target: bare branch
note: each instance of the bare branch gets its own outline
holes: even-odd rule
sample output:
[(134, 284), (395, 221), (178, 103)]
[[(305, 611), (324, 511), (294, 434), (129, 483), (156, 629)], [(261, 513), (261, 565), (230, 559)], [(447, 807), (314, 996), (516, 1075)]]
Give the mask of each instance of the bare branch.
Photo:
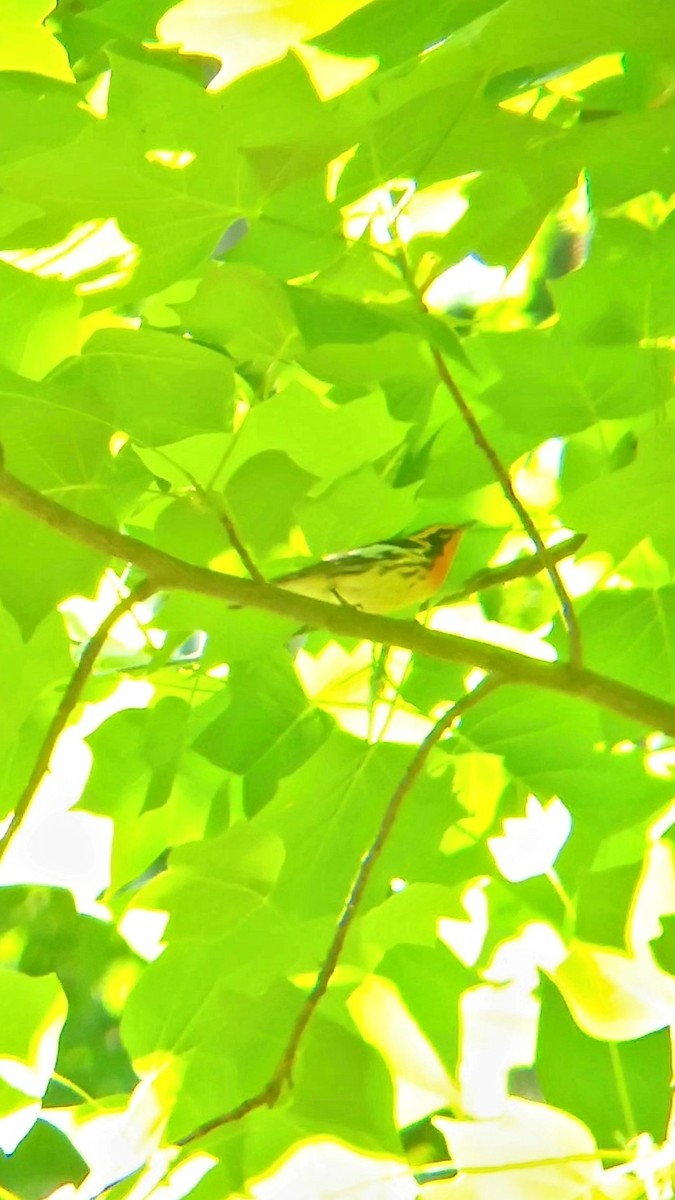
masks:
[(334, 934), (320, 968), (314, 985), (306, 997), (279, 1062), (271, 1078), (262, 1090), (229, 1112), (207, 1122), (176, 1142), (178, 1146), (186, 1146), (221, 1127), (238, 1121), (255, 1109), (275, 1104), (284, 1087), (291, 1084), (294, 1064), (301, 1041), (315, 1010), (326, 993), (371, 876), (392, 831), (404, 801), (417, 780), (431, 751), (454, 722), (465, 712), (476, 705), (503, 682), (497, 678), (486, 678), (472, 691), (461, 697), (437, 723), (419, 746), (403, 777), (395, 789), (385, 809), (375, 837), (363, 856), (337, 922)]

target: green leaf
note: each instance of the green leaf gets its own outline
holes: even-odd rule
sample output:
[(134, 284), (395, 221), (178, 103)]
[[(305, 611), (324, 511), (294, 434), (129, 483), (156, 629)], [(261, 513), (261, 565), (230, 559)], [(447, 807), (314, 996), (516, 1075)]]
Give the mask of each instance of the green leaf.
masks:
[(639, 754), (615, 755), (605, 741), (597, 710), (588, 701), (554, 694), (538, 694), (524, 687), (508, 687), (487, 698), (480, 707), (467, 714), (462, 723), (462, 734), (472, 746), (503, 756), (506, 769), (542, 799), (558, 795), (581, 825), (588, 823), (598, 832), (619, 828), (635, 821), (636, 816), (655, 812), (663, 800), (668, 783), (648, 775)]
[(222, 523), (213, 509), (208, 508), (202, 500), (197, 501), (192, 497), (186, 497), (168, 503), (161, 511), (154, 525), (153, 541), (164, 550), (174, 555), (202, 565), (208, 564), (227, 549), (228, 538)]
[[(462, 993), (475, 982), (473, 973), (465, 968), (444, 945), (438, 944), (432, 947), (399, 946), (388, 953), (378, 967), (378, 973), (394, 983), (406, 1007), (450, 1074), (456, 1077), (460, 1053), (459, 999)], [(440, 994), (444, 999), (442, 1008), (435, 1000)]]
[(593, 0), (589, 5), (580, 0), (571, 0), (554, 24), (537, 21), (536, 0), (518, 0), (509, 10), (498, 9), (486, 29), (482, 40), (485, 47), (494, 51), (499, 45), (504, 60), (527, 61), (528, 57), (540, 61), (548, 59), (558, 62), (569, 62), (573, 57), (588, 58), (610, 52), (620, 45), (622, 49), (649, 48), (659, 50), (667, 25), (667, 6), (658, 0), (650, 8), (650, 23), (644, 23), (644, 11), (637, 0), (630, 0), (620, 9), (614, 8), (604, 0)]
[(234, 376), (231, 364), (221, 356), (182, 338), (148, 329), (134, 330), (101, 330), (92, 336), (79, 359), (65, 365), (54, 377), (58, 388), (72, 394), (74, 408), (79, 397), (87, 397), (87, 409), (105, 414), (112, 429), (121, 429), (141, 442), (156, 445), (203, 432), (221, 432), (229, 427), (233, 408)]
[[(0, 78), (0, 101), (3, 111), (1, 157), (3, 163), (26, 155), (33, 156), (55, 144), (65, 146), (87, 126), (87, 119), (83, 111), (76, 106), (77, 94), (73, 86), (35, 74), (3, 72)], [(24, 208), (26, 222), (44, 212), (43, 204), (38, 203)]]
[(669, 1066), (668, 1034), (665, 1029), (636, 1040), (615, 1044), (590, 1038), (576, 1026), (556, 986), (544, 977), (541, 981), (542, 1005), (536, 1061), (537, 1074), (547, 1102), (574, 1114), (589, 1126), (599, 1145), (608, 1145), (618, 1137), (630, 1137), (633, 1129), (645, 1130), (659, 1143), (663, 1137), (668, 1118)]
[(576, 934), (582, 940), (599, 945), (610, 946), (629, 951), (627, 925), (631, 909), (635, 899), (642, 872), (641, 856), (636, 861), (608, 869), (590, 871), (583, 876), (577, 906)]
[[(356, 344), (333, 342), (333, 330), (327, 329), (328, 340), (303, 356), (303, 365), (317, 377), (331, 383), (347, 385), (361, 390), (365, 385), (381, 383), (388, 395), (390, 387), (402, 380), (407, 381), (415, 394), (411, 405), (412, 411), (398, 418), (411, 421), (419, 417), (419, 402), (420, 390), (436, 384), (436, 380), (424, 355), (424, 350), (418, 338), (406, 333), (391, 332), (376, 341)], [(392, 416), (398, 415), (390, 404)]]
[(603, 420), (627, 418), (662, 404), (672, 391), (672, 367), (667, 351), (616, 345), (587, 345), (577, 340), (560, 324), (551, 329), (511, 333), (506, 337), (500, 334), (482, 334), (474, 344), (477, 362), (484, 356), (499, 371), (500, 381), (489, 387), (482, 398), (500, 416), (508, 428), (525, 432), (535, 441), (576, 432)]
[(3, 340), (1, 355), (2, 365), (28, 378), (41, 379), (66, 356), (76, 352), (81, 303), (68, 285), (56, 280), (42, 279), (0, 262), (0, 310), (9, 333)]
[(555, 283), (553, 289), (558, 308), (567, 324), (577, 329), (582, 337), (596, 345), (636, 342), (643, 338), (669, 337), (675, 320), (675, 311), (668, 282), (667, 264), (673, 253), (673, 240), (675, 236), (675, 219), (671, 218), (658, 228), (648, 229), (633, 220), (601, 219), (595, 232), (590, 260), (581, 271)]
[[(30, 636), (42, 620), (63, 600), (73, 593), (87, 593), (94, 589), (101, 572), (101, 558), (84, 547), (75, 546), (64, 537), (39, 524), (28, 516), (6, 510), (0, 511), (0, 540), (4, 549), (0, 563), (0, 595), (4, 605), (20, 624), (24, 636)], [(37, 561), (40, 565), (40, 575), (37, 579), (33, 565)]]
[(0, 1170), (4, 1186), (8, 1189), (8, 1196), (12, 1193), (23, 1200), (38, 1200), (63, 1185), (74, 1184), (79, 1185), (89, 1172), (87, 1166), (64, 1133), (43, 1121), (38, 1121), (28, 1135), (11, 1155), (5, 1156), (0, 1150)]
[(387, 539), (411, 524), (415, 518), (414, 488), (394, 488), (384, 481), (372, 466), (368, 465), (344, 476), (327, 487), (319, 497), (306, 499), (303, 504), (298, 506), (297, 519), (314, 554), (318, 557)]
[(673, 450), (672, 425), (665, 423), (640, 435), (636, 459), (621, 470), (594, 480), (565, 498), (559, 507), (560, 518), (571, 527), (583, 528), (588, 535), (588, 551), (603, 549), (620, 559), (645, 538), (650, 537), (656, 548), (671, 564), (675, 563), (675, 527), (670, 506), (667, 501), (675, 456)]
[(30, 772), (34, 758), (42, 744), (54, 707), (52, 689), (70, 675), (74, 668), (69, 654), (61, 617), (54, 614), (35, 629), (29, 641), (24, 641), (15, 620), (4, 610), (0, 610), (0, 639), (3, 649), (0, 670), (3, 698), (0, 743), (0, 769), (2, 773), (4, 804), (0, 809), (4, 814), (12, 808)]
[(254, 454), (242, 462), (228, 479), (223, 490), (226, 506), (244, 543), (261, 555), (266, 555), (289, 540), (289, 536), (303, 502), (318, 477), (300, 466), (283, 450), (269, 449)]
[[(0, 1016), (2, 1023), (2, 1034), (0, 1038), (0, 1056), (20, 1064), (24, 1069), (21, 1083), (17, 1088), (5, 1086), (2, 1107), (4, 1117), (27, 1107), (27, 1097), (33, 1102), (44, 1094), (57, 1057), (58, 1040), (67, 1014), (67, 1001), (56, 975), (33, 978), (0, 967)], [(27, 1128), (17, 1137), (9, 1129), (3, 1139), (3, 1149), (11, 1152)], [(38, 1114), (39, 1108), (33, 1114), (33, 1120)]]
[(218, 766), (244, 776), (244, 802), (248, 814), (254, 813), (272, 797), (280, 779), (290, 774), (318, 749), (330, 733), (331, 723), (325, 714), (311, 707), (297, 681), (286, 654), (279, 654), (260, 660), (252, 660), (233, 665), (229, 678), (229, 704), (225, 711), (203, 730), (195, 743), (196, 750)]
[[(94, 767), (81, 798), (81, 806), (89, 811), (110, 816), (115, 820), (117, 833), (113, 847), (112, 884), (115, 889), (139, 876), (170, 846), (202, 835), (209, 816), (211, 804), (222, 783), (222, 774), (210, 768), (201, 757), (188, 750), (178, 759), (174, 757), (178, 746), (157, 747), (165, 720), (176, 731), (181, 730), (187, 746), (191, 738), (184, 728), (189, 713), (183, 700), (175, 701), (167, 697), (171, 702), (161, 708), (157, 718), (153, 709), (128, 709), (111, 716), (89, 739), (94, 750)], [(124, 836), (124, 830), (130, 821), (135, 825), (136, 835), (132, 841)]]
[[(0, 895), (0, 936), (6, 949), (20, 930), (21, 950), (15, 965), (30, 976), (38, 978), (58, 977), (68, 1001), (68, 1019), (60, 1038), (57, 1068), (62, 1077), (87, 1091), (120, 1092), (130, 1089), (135, 1081), (129, 1062), (117, 1036), (118, 1019), (130, 985), (140, 973), (141, 965), (112, 925), (77, 913), (71, 895), (61, 888), (5, 887)], [(47, 1106), (73, 1103), (73, 1091), (65, 1083), (51, 1080), (46, 1099)]]
[(260, 362), (266, 366), (270, 361), (292, 359), (298, 336), (292, 311), (286, 295), (281, 286), (253, 266), (229, 264), (210, 264), (204, 273), (193, 299), (175, 306), (186, 328), (193, 337), (225, 347), (235, 360), (242, 362)]
[(309, 288), (289, 287), (286, 293), (296, 318), (299, 330), (308, 349), (327, 343), (349, 343), (356, 344), (375, 341), (391, 333), (391, 317), (369, 305), (353, 303), (343, 297), (319, 292)]
[(336, 406), (325, 403), (318, 392), (300, 383), (289, 383), (283, 390), (249, 412), (240, 430), (227, 465), (229, 475), (254, 455), (273, 450), (285, 453), (303, 470), (327, 480), (337, 479), (397, 448), (405, 437), (408, 427), (390, 416), (383, 398), (377, 395), (364, 395), (347, 405)]
[[(247, 155), (270, 192), (260, 206), (258, 220), (252, 221), (245, 237), (239, 241), (228, 258), (233, 263), (241, 262), (264, 269), (271, 277), (285, 281), (294, 279), (329, 267), (341, 253), (340, 213), (327, 198), (324, 171), (316, 171), (308, 178), (294, 179), (297, 174), (304, 175), (309, 168), (302, 144), (289, 153), (288, 148), (252, 151)], [(280, 244), (278, 233), (280, 227), (284, 229), (284, 238)], [(280, 186), (287, 178), (293, 181), (284, 187)]]
[(378, 1053), (353, 1031), (323, 1018), (316, 1021), (299, 1057), (291, 1113), (305, 1136), (312, 1131), (326, 1133), (367, 1149), (376, 1144), (381, 1151), (399, 1152), (399, 1143), (392, 1112), (393, 1092), (391, 1077)]
[(410, 11), (403, 0), (376, 0), (349, 16), (335, 28), (313, 39), (315, 44), (333, 54), (356, 56), (380, 55), (381, 67), (389, 67), (397, 64), (454, 34), (462, 26), (470, 23), (498, 6), (493, 0), (443, 0), (431, 10)]
[(70, 81), (71, 73), (67, 57), (61, 44), (43, 24), (52, 7), (48, 0), (26, 0), (25, 5), (12, 0), (3, 0), (0, 10), (0, 16), (5, 27), (5, 37), (0, 58), (0, 68), (4, 71), (32, 71), (44, 76)]
[(653, 589), (637, 588), (627, 592), (611, 590), (597, 593), (584, 609), (581, 626), (587, 665), (601, 674), (618, 679), (656, 695), (672, 699), (675, 695), (675, 680), (673, 658), (673, 644), (675, 636), (675, 587)]
[(142, 811), (146, 812), (163, 806), (169, 799), (181, 758), (186, 725), (190, 710), (189, 706), (183, 699), (168, 696), (163, 698), (151, 712), (151, 720), (145, 743), (145, 753), (152, 772)]
[(79, 397), (69, 403), (49, 381), (39, 386), (3, 370), (0, 376), (0, 431), (5, 449), (7, 465), (35, 486), (66, 487), (81, 491), (102, 468), (108, 452), (108, 440), (115, 426), (106, 427), (99, 414), (82, 404)]
[[(168, 1136), (175, 1138), (189, 1133), (197, 1124), (217, 1117), (256, 1094), (268, 1081), (282, 1054), (289, 1032), (299, 1012), (301, 999), (294, 988), (280, 984), (257, 996), (231, 988), (227, 968), (223, 974), (217, 960), (218, 943), (187, 944), (164, 956), (147, 969), (126, 1006), (122, 1022), (122, 1036), (132, 1058), (139, 1060), (154, 1050), (167, 1051), (180, 1059), (184, 1070), (182, 1086), (171, 1116)], [(267, 947), (267, 936), (280, 933), (278, 925), (261, 923), (254, 934), (254, 944)], [(274, 951), (268, 970), (273, 974), (288, 947), (285, 940)], [(232, 943), (236, 948), (246, 943), (245, 929), (237, 929)], [(193, 978), (200, 982), (197, 991), (193, 985)]]
[[(43, 209), (42, 200), (50, 195), (50, 212), (29, 231), (34, 245), (51, 244), (65, 237), (73, 226), (101, 216), (114, 217), (125, 237), (141, 251), (140, 259), (123, 273), (125, 285), (115, 298), (127, 300), (149, 295), (205, 260), (231, 218), (241, 215), (240, 200), (252, 196), (250, 173), (239, 153), (221, 139), (218, 154), (208, 154), (209, 182), (203, 180), (208, 145), (218, 141), (219, 114), (217, 104), (205, 96), (201, 88), (158, 66), (138, 63), (116, 56), (109, 100), (110, 117), (104, 122), (79, 112), (77, 127), (72, 116), (66, 112), (65, 133), (46, 125), (51, 135), (40, 142), (41, 151), (15, 161), (14, 153), (0, 169), (3, 188), (15, 199)], [(158, 150), (196, 153), (197, 170), (173, 170), (151, 155)], [(15, 120), (21, 117), (8, 93), (5, 119)], [(132, 121), (128, 104), (132, 94), (135, 113), (143, 112), (143, 125)], [(74, 107), (80, 100), (77, 91), (70, 89), (70, 104)], [(79, 178), (79, 188), (72, 189), (73, 177)]]
[(391, 976), (392, 963), (399, 960), (388, 952), (404, 943), (406, 948), (401, 961), (406, 962), (406, 954), (411, 946), (421, 945), (432, 950), (437, 947), (437, 929), (439, 916), (466, 919), (466, 913), (461, 905), (458, 892), (441, 885), (425, 883), (411, 883), (392, 895), (380, 905), (368, 912), (359, 923), (359, 934), (368, 945), (369, 952), (383, 955), (383, 961), (378, 968), (378, 973)]
[[(494, 475), (485, 455), (476, 445), (465, 423), (457, 413), (449, 412), (432, 443), (420, 493), (424, 498), (457, 497), (494, 482)], [(481, 426), (504, 464), (508, 464), (518, 458), (531, 438), (519, 430), (511, 428), (500, 412), (488, 412), (482, 406), (474, 405), (481, 417)]]
[(131, 0), (104, 0), (103, 3), (90, 6), (90, 11), (76, 12), (73, 22), (77, 27), (96, 28), (108, 40), (111, 32), (142, 42), (154, 36), (156, 25), (163, 14), (171, 7), (170, 0), (150, 0), (140, 11)]

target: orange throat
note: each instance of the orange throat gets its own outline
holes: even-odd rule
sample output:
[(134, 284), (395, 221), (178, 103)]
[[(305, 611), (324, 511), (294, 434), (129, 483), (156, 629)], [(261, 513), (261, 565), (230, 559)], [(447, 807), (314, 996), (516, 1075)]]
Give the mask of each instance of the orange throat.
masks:
[(463, 535), (464, 530), (458, 530), (448, 541), (441, 553), (436, 558), (430, 575), (429, 582), (435, 592), (444, 582), (448, 574)]

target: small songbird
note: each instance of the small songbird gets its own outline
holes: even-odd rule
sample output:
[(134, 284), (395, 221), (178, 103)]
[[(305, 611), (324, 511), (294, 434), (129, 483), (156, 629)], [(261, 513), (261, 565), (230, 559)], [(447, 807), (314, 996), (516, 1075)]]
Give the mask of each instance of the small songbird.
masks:
[(349, 605), (369, 613), (383, 614), (420, 604), (431, 597), (444, 583), (464, 532), (473, 522), (460, 525), (432, 525), (412, 534), (326, 557), (319, 562), (273, 580), (276, 586), (312, 598)]

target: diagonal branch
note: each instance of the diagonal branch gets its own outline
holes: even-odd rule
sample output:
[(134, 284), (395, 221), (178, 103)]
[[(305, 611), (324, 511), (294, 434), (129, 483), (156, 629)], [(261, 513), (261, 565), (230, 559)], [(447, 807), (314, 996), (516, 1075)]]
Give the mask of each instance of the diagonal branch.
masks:
[(497, 678), (486, 678), (472, 691), (460, 698), (436, 724), (417, 749), (403, 777), (389, 799), (375, 837), (363, 856), (337, 922), (333, 936), (312, 988), (306, 997), (292, 1030), (281, 1058), (270, 1080), (259, 1092), (228, 1112), (205, 1123), (176, 1142), (181, 1148), (225, 1125), (235, 1123), (257, 1108), (275, 1105), (285, 1085), (290, 1085), (296, 1057), (302, 1038), (317, 1007), (326, 993), (337, 966), (341, 953), (374, 869), (381, 855), (405, 800), (420, 775), (430, 753), (453, 723), (465, 712), (498, 687), (503, 681)]
[[(515, 512), (533, 544), (540, 560), (548, 575), (559, 602), (563, 618), (567, 630), (571, 665), (580, 666), (582, 661), (580, 632), (570, 597), (562, 580), (555, 561), (545, 544), (529, 512), (517, 494), (509, 473), (483, 430), (450, 370), (441, 351), (430, 342), (429, 347), (439, 379), (453, 400), (470, 432), (475, 444), (487, 460), (507, 500)], [(403, 250), (397, 256), (401, 272), (410, 291), (422, 312), (428, 317), (429, 311), (416, 285), (405, 254)]]
[(564, 585), (555, 561), (552, 557), (527, 509), (518, 496), (508, 471), (503, 465), (492, 445), (487, 438), (452, 375), (440, 351), (435, 347), (430, 347), (439, 377), (453, 398), (478, 447), (489, 461), (504, 494), (516, 513), (529, 536), (556, 593), (567, 630), (571, 663), (577, 666), (581, 665), (581, 641), (579, 628), (570, 597)]
[(11, 820), (0, 841), (0, 861), (23, 822), (38, 788), (49, 769), (50, 761), (56, 745), (82, 695), (88, 679), (111, 631), (120, 618), (136, 603), (148, 597), (155, 589), (149, 580), (144, 580), (111, 610), (87, 644), (72, 675), (48, 729), (28, 780), (18, 801)]
[[(540, 573), (543, 569), (539, 555), (531, 555), (526, 557), (521, 557), (497, 567), (484, 568), (473, 575), (459, 588), (433, 601), (434, 607), (456, 604), (478, 593), (519, 579), (530, 578)], [(550, 557), (556, 563), (576, 554), (586, 540), (586, 534), (577, 534), (547, 549)]]
[(350, 607), (307, 598), (274, 586), (234, 577), (192, 564), (78, 514), (29, 487), (0, 467), (0, 497), (22, 509), (54, 530), (104, 556), (132, 563), (151, 579), (154, 591), (163, 588), (189, 591), (232, 604), (260, 608), (304, 625), (341, 635), (397, 646), (443, 661), (453, 662), (499, 674), (505, 683), (527, 685), (588, 701), (675, 738), (675, 705), (650, 694), (571, 663), (547, 663), (479, 640), (427, 630), (417, 622), (363, 613)]

